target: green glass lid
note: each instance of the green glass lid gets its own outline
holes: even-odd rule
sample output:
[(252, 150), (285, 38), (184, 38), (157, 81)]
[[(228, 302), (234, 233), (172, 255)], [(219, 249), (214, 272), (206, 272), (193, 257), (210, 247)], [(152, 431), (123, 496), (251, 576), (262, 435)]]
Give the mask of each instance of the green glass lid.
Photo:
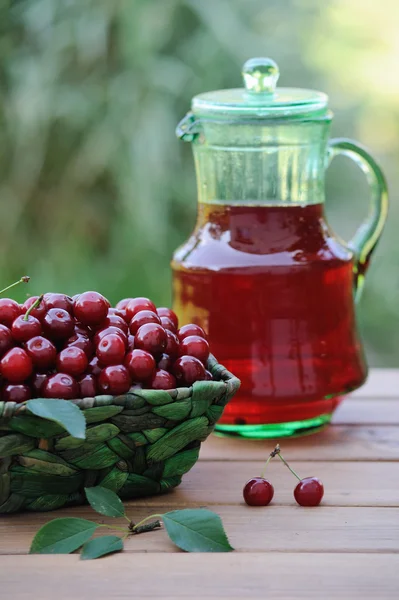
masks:
[(212, 91), (195, 96), (192, 101), (192, 111), (197, 116), (237, 118), (243, 117), (252, 118), (282, 118), (291, 116), (326, 112), (328, 100), (327, 94), (309, 89), (276, 87), (279, 76), (279, 70), (277, 64), (270, 58), (252, 58), (245, 63), (242, 70), (245, 88), (241, 88)]

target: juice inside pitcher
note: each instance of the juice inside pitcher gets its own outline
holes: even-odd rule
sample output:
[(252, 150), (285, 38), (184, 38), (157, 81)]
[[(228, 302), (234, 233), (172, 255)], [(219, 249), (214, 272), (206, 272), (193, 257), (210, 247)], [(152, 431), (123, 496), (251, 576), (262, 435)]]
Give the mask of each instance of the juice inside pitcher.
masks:
[(355, 323), (353, 296), (354, 265), (352, 252), (331, 233), (325, 219), (323, 204), (274, 206), (265, 204), (252, 205), (247, 199), (243, 204), (200, 203), (196, 228), (189, 240), (176, 251), (172, 265), (174, 273), (174, 306), (182, 322), (197, 322), (207, 331), (212, 351), (219, 361), (241, 379), (241, 389), (228, 405), (217, 428), (220, 432), (255, 437), (292, 434), (297, 431), (311, 430), (328, 422), (343, 394), (359, 386), (366, 378), (366, 367)]

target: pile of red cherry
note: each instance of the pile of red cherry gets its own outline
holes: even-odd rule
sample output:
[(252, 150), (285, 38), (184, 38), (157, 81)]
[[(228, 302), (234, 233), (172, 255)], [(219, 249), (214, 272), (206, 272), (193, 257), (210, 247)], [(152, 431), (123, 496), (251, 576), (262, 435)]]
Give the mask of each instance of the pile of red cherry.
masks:
[(23, 305), (6, 298), (0, 299), (0, 356), (1, 400), (20, 403), (35, 397), (70, 399), (106, 394), (116, 395), (125, 393), (133, 386), (155, 389), (170, 389), (181, 386), (189, 386), (199, 380), (212, 379), (211, 373), (206, 370), (209, 348), (205, 333), (199, 325), (191, 324), (178, 328), (178, 318), (170, 308), (158, 308), (147, 298), (125, 298), (113, 308), (105, 297), (98, 293), (88, 291), (72, 298), (60, 293), (50, 293), (28, 298)]

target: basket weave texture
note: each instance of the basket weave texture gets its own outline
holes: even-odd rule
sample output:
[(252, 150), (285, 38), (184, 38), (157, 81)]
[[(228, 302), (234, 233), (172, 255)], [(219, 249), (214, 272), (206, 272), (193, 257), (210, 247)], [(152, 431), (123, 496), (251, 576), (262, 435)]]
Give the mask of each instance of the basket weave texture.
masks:
[(192, 387), (169, 390), (132, 390), (121, 396), (102, 395), (73, 401), (82, 411), (86, 420), (86, 440), (71, 437), (59, 424), (29, 414), (24, 405), (0, 402), (0, 513), (10, 513), (23, 510), (44, 511), (85, 503), (84, 488), (96, 485), (104, 486), (114, 491), (123, 499), (130, 499), (163, 493), (179, 484), (183, 474), (190, 470), (197, 460), (201, 444), (212, 431), (226, 404), (239, 387), (240, 382), (211, 356), (207, 365), (215, 380), (196, 382)]

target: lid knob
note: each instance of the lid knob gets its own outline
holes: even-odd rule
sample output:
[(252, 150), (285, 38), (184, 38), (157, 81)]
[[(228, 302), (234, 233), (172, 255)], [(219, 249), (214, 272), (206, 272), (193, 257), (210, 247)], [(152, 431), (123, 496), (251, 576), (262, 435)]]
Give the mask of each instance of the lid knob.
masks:
[(274, 93), (279, 76), (279, 69), (276, 63), (272, 59), (260, 57), (250, 59), (243, 64), (242, 73), (246, 90), (246, 91), (252, 93), (265, 93), (270, 94)]

